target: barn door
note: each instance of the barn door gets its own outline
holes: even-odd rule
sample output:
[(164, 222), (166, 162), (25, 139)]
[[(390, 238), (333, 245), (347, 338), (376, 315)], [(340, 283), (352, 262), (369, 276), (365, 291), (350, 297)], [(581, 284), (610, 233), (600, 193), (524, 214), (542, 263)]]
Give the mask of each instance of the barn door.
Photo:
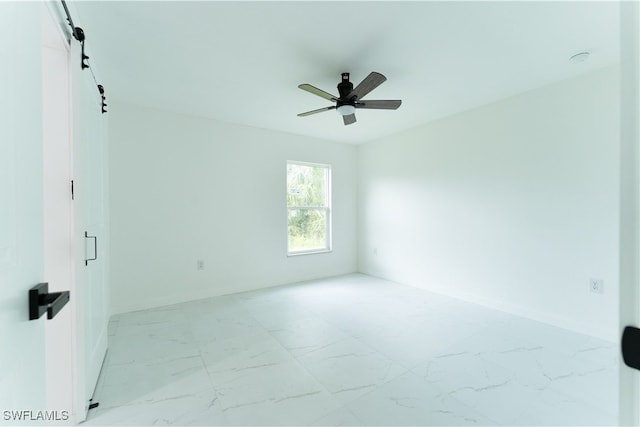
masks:
[(620, 273), (620, 323), (624, 331), (622, 343), (623, 355), (625, 363), (620, 365), (620, 425), (640, 425), (640, 242), (640, 51), (640, 5), (636, 2), (621, 2), (621, 50), (624, 54), (621, 58), (621, 198), (621, 222), (620, 245), (621, 256)]
[(79, 408), (85, 407), (85, 414), (79, 414), (79, 418), (83, 419), (89, 406), (106, 353), (107, 345), (108, 303), (106, 249), (107, 239), (106, 143), (107, 139), (106, 117), (101, 112), (101, 101), (96, 84), (90, 69), (80, 69), (80, 47), (78, 43), (72, 43), (72, 67), (73, 140), (74, 234), (76, 286), (76, 346), (78, 354), (78, 399), (76, 403)]

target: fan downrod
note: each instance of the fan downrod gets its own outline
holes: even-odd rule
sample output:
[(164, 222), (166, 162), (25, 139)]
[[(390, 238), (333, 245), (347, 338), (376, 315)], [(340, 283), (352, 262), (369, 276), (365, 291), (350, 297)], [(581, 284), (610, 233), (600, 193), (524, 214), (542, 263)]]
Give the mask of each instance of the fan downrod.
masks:
[(347, 102), (349, 94), (353, 91), (353, 83), (351, 83), (349, 79), (350, 73), (345, 72), (341, 74), (342, 78), (341, 82), (337, 86), (338, 92), (339, 90), (340, 99)]

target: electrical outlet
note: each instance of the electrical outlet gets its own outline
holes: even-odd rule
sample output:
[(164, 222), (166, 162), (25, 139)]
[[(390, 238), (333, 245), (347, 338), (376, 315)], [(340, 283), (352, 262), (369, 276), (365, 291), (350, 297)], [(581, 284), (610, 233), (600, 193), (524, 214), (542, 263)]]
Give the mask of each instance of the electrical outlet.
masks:
[(604, 292), (604, 281), (601, 279), (596, 279), (593, 278), (589, 279), (589, 288), (590, 292), (599, 294), (603, 294)]
[(378, 252), (378, 248), (376, 247), (372, 249), (374, 250), (372, 251), (374, 256), (377, 256)]
[(204, 270), (204, 260), (198, 260), (197, 263), (197, 270)]

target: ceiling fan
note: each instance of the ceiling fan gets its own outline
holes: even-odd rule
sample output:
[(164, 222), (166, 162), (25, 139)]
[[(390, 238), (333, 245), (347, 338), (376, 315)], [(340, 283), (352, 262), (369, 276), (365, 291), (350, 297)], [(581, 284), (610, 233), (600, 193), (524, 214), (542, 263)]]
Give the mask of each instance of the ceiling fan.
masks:
[(386, 77), (380, 73), (372, 72), (354, 89), (353, 84), (349, 80), (349, 73), (342, 73), (342, 80), (337, 86), (340, 95), (337, 97), (313, 86), (309, 84), (299, 84), (299, 88), (336, 103), (336, 105), (306, 112), (298, 114), (299, 117), (307, 116), (329, 110), (336, 109), (343, 119), (345, 125), (349, 125), (356, 122), (355, 109), (383, 109), (396, 110), (401, 104), (401, 100), (363, 100), (362, 98), (385, 81)]

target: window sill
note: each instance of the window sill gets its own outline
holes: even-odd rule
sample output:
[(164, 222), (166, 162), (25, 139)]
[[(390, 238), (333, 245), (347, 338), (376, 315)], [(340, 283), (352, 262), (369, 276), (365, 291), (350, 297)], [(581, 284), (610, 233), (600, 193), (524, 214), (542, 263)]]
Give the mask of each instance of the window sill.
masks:
[(331, 253), (333, 249), (319, 249), (315, 250), (299, 251), (293, 252), (289, 252), (287, 253), (287, 257), (295, 257), (303, 255), (321, 254), (326, 253)]

